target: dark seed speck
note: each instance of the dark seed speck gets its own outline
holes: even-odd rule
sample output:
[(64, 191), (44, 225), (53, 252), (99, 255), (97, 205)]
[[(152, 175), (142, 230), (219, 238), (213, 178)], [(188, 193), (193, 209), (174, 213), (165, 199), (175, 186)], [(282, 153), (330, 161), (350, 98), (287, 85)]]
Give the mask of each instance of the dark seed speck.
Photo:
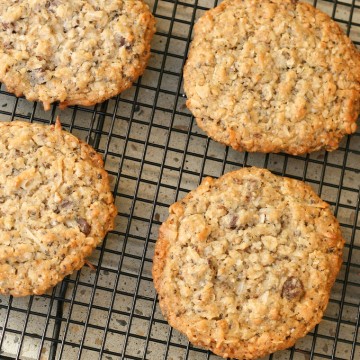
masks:
[(117, 34), (116, 33), (115, 38), (119, 44), (120, 47), (123, 47), (125, 45), (125, 41), (126, 42), (124, 37)]
[(229, 227), (231, 230), (235, 230), (237, 227), (237, 223), (236, 225), (238, 218), (238, 216), (236, 215), (234, 215), (231, 220), (229, 224)]
[(72, 203), (71, 202), (71, 201), (64, 200), (63, 202), (62, 200), (61, 206), (60, 204), (61, 208), (66, 208), (70, 207)]

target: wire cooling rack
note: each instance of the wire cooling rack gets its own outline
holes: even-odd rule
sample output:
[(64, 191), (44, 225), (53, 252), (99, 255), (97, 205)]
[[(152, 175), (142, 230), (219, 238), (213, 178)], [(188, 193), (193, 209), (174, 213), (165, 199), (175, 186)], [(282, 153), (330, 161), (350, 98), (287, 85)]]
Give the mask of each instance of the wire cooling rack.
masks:
[[(43, 123), (54, 123), (56, 116), (60, 115), (63, 127), (94, 146), (104, 157), (119, 211), (116, 221), (116, 227), (89, 259), (97, 270), (86, 267), (70, 276), (45, 295), (24, 298), (0, 297), (0, 359), (105, 359), (110, 360), (121, 359), (178, 360), (219, 359), (212, 354), (189, 344), (184, 336), (169, 327), (160, 312), (151, 277), (152, 258), (159, 225), (167, 216), (168, 206), (196, 187), (204, 176), (217, 176), (240, 167), (253, 165), (267, 168), (275, 173), (306, 181), (331, 205), (341, 224), (346, 243), (343, 266), (332, 292), (330, 302), (323, 320), (310, 334), (296, 343), (294, 348), (272, 354), (271, 359), (360, 359), (359, 315), (360, 311), (360, 222), (359, 218), (360, 152), (360, 132), (345, 138), (337, 151), (331, 153), (319, 152), (306, 156), (290, 156), (282, 154), (258, 154), (238, 153), (210, 140), (197, 127), (186, 107), (182, 86), (182, 68), (185, 62), (194, 22), (209, 8), (218, 4), (212, 0), (156, 1), (149, 2), (157, 21), (157, 31), (153, 44), (151, 60), (145, 74), (132, 88), (121, 95), (93, 108), (73, 107), (61, 112), (54, 104), (51, 111), (44, 112), (41, 106), (13, 96), (2, 87), (0, 91), (0, 120), (20, 119)], [(360, 45), (360, 1), (308, 1), (336, 19), (357, 45)]]

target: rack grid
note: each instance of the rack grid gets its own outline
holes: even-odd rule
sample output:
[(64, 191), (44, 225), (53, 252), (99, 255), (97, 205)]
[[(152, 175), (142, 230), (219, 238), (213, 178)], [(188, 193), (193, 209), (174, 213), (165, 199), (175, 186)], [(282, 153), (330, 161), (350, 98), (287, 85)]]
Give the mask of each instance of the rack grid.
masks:
[[(360, 359), (360, 221), (359, 217), (360, 195), (360, 131), (344, 139), (339, 149), (333, 153), (319, 152), (304, 156), (291, 156), (283, 154), (257, 154), (236, 152), (212, 141), (199, 129), (185, 105), (186, 100), (182, 87), (182, 69), (185, 62), (194, 23), (206, 10), (218, 4), (215, 0), (149, 0), (149, 4), (157, 20), (157, 32), (153, 41), (152, 56), (145, 74), (128, 90), (115, 98), (90, 108), (75, 106), (61, 112), (55, 104), (50, 111), (44, 112), (40, 104), (28, 102), (11, 94), (2, 86), (0, 90), (0, 118), (5, 121), (17, 119), (48, 124), (53, 123), (59, 114), (64, 128), (95, 147), (104, 158), (118, 209), (115, 228), (95, 251), (89, 260), (95, 266), (95, 270), (85, 267), (42, 296), (19, 298), (0, 296), (0, 359), (108, 359), (186, 360), (219, 359), (215, 355), (189, 344), (185, 337), (169, 327), (160, 312), (151, 277), (152, 256), (159, 226), (166, 217), (168, 206), (196, 187), (204, 176), (218, 177), (226, 172), (245, 166), (257, 166), (267, 168), (277, 174), (303, 180), (310, 184), (324, 200), (330, 203), (341, 224), (346, 243), (343, 266), (332, 292), (327, 311), (321, 323), (303, 339), (299, 340), (293, 348), (270, 355), (270, 359), (288, 360), (331, 359)], [(314, 0), (309, 2), (334, 18), (358, 47), (360, 44), (360, 0)]]

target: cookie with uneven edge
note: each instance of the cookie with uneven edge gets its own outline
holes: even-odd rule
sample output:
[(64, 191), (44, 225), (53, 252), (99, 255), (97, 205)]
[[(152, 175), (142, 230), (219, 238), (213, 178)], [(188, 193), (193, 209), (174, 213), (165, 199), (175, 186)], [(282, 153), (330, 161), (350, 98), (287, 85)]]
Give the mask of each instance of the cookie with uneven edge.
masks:
[(0, 122), (0, 245), (0, 293), (16, 296), (21, 296), (44, 293), (47, 289), (55, 285), (72, 272), (81, 268), (95, 247), (100, 244), (107, 232), (112, 229), (117, 211), (114, 205), (107, 173), (104, 169), (101, 156), (90, 146), (69, 133), (61, 130), (59, 121), (55, 126), (47, 126), (16, 121), (16, 122)]
[(254, 359), (291, 346), (320, 322), (328, 302), (331, 289), (342, 262), (342, 251), (344, 243), (338, 222), (329, 209), (329, 205), (320, 199), (309, 186), (300, 181), (276, 176), (267, 170), (255, 168), (245, 168), (227, 174), (218, 179), (206, 178), (198, 188), (170, 207), (170, 215), (160, 228), (153, 261), (153, 281), (159, 296), (159, 303), (163, 314), (171, 326), (185, 334), (193, 344), (209, 349), (219, 356), (241, 359)]
[(203, 15), (196, 24), (187, 62), (184, 69), (184, 85), (188, 107), (195, 117), (200, 128), (212, 138), (239, 151), (262, 152), (283, 152), (291, 154), (301, 154), (323, 149), (331, 151), (337, 148), (344, 135), (355, 132), (357, 119), (360, 109), (360, 53), (336, 23), (325, 14), (306, 3), (288, 0), (228, 0)]
[(71, 1), (59, 0), (0, 0), (0, 81), (4, 83), (9, 91), (19, 96), (23, 95), (29, 100), (42, 102), (46, 111), (52, 102), (59, 101), (62, 108), (73, 104), (90, 106), (110, 98), (129, 88), (136, 79), (143, 73), (150, 55), (150, 42), (155, 31), (155, 21), (146, 4), (141, 0), (75, 0)]

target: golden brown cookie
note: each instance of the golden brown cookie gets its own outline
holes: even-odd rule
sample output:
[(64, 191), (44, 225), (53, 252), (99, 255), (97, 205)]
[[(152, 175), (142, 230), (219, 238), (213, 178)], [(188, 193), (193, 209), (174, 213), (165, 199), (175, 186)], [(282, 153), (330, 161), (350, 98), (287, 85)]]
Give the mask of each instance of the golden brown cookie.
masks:
[(344, 135), (353, 133), (356, 129), (356, 120), (360, 110), (360, 53), (336, 23), (326, 15), (309, 4), (290, 0), (227, 0), (217, 7), (205, 13), (195, 25), (195, 32), (184, 71), (184, 88), (188, 98), (187, 105), (195, 117), (199, 126), (213, 139), (240, 151), (279, 152), (299, 154), (325, 149), (330, 151), (336, 149)]
[(52, 102), (59, 101), (61, 107), (75, 104), (89, 106), (104, 101), (130, 87), (135, 80), (143, 73), (150, 55), (150, 42), (155, 30), (155, 21), (146, 4), (141, 0), (102, 0), (98, 1), (82, 0), (16, 0), (2, 1), (0, 3), (0, 81), (4, 83), (9, 91), (14, 93), (18, 96), (23, 95), (29, 100), (43, 102), (45, 110), (49, 109)]
[(0, 122), (0, 289), (0, 293), (18, 296), (44, 293), (48, 288), (54, 286), (67, 275), (81, 268), (93, 250), (103, 239), (107, 232), (113, 228), (116, 211), (109, 185), (108, 176), (104, 169), (101, 156), (90, 146), (69, 133), (61, 130), (59, 121), (55, 126), (47, 126), (16, 121), (16, 122)]
[(170, 207), (170, 216), (161, 226), (153, 260), (153, 277), (161, 309), (169, 324), (186, 335), (192, 343), (209, 349), (220, 356), (241, 359), (254, 359), (291, 346), (320, 322), (327, 305), (331, 289), (342, 262), (342, 251), (344, 243), (338, 222), (331, 212), (328, 204), (321, 200), (308, 185), (300, 181), (276, 176), (267, 170), (255, 168), (245, 168), (227, 174), (218, 179), (206, 178), (198, 188)]

